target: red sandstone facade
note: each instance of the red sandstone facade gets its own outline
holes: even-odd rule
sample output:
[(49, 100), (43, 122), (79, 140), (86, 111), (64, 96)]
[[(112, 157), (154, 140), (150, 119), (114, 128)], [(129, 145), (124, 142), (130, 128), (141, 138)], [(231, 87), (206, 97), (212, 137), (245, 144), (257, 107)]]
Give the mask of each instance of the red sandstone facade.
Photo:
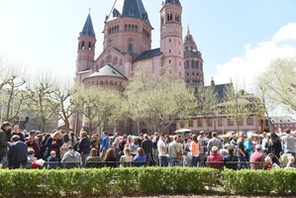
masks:
[[(194, 41), (189, 31), (185, 39), (185, 49), (182, 34), (183, 30), (182, 23), (182, 7), (179, 0), (163, 0), (160, 12), (161, 30), (160, 28), (161, 35), (160, 48), (155, 49), (151, 49), (151, 37), (153, 28), (150, 23), (147, 13), (141, 0), (116, 0), (110, 13), (105, 19), (103, 51), (96, 59), (94, 56), (95, 52), (96, 38), (90, 15), (88, 15), (87, 20), (81, 33), (78, 39), (78, 48), (76, 66), (76, 80), (85, 84), (92, 84), (105, 87), (115, 88), (122, 92), (125, 84), (126, 85), (133, 72), (140, 65), (145, 65), (150, 68), (150, 72), (158, 75), (162, 75), (161, 68), (167, 65), (169, 72), (175, 74), (181, 79), (186, 81), (189, 87), (196, 89), (203, 81), (203, 61)], [(136, 134), (136, 128), (131, 121), (126, 127), (117, 127), (117, 132)], [(72, 127), (75, 132), (79, 132), (83, 124), (80, 117), (76, 114)], [(183, 66), (186, 61), (194, 62), (194, 68), (187, 68)], [(195, 75), (187, 75), (188, 72)]]

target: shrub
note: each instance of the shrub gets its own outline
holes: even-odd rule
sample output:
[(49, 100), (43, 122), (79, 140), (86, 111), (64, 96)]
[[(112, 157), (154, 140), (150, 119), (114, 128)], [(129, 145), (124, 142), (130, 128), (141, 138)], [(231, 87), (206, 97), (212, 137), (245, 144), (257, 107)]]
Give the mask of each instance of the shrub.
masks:
[(114, 195), (144, 194), (169, 193), (199, 193), (207, 191), (207, 187), (212, 188), (218, 176), (218, 171), (213, 169), (179, 168), (156, 168), (129, 168), (111, 169), (107, 168), (99, 169), (82, 169), (60, 170), (0, 170), (0, 197), (31, 197), (54, 196), (89, 195), (95, 195), (99, 196)]
[(151, 167), (146, 168), (126, 168), (112, 169), (108, 168), (98, 169), (81, 169), (59, 170), (0, 170), (0, 197), (35, 197), (54, 196), (58, 197), (63, 196), (81, 196), (88, 195), (92, 196), (125, 195), (137, 194), (138, 195), (175, 193), (173, 194), (194, 193), (206, 193), (211, 191), (215, 186), (220, 178), (219, 192), (239, 194), (292, 195), (296, 195), (296, 171), (279, 169), (270, 171), (258, 170), (243, 170), (239, 171), (225, 170), (221, 172), (215, 169), (201, 168), (191, 168), (171, 167), (167, 168)]

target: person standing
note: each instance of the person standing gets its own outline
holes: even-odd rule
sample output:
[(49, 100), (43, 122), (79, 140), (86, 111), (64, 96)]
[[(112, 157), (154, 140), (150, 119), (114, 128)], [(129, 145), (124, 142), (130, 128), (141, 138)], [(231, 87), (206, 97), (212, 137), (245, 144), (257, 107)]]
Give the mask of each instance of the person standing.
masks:
[(287, 130), (286, 133), (287, 135), (283, 138), (283, 142), (285, 150), (285, 154), (292, 154), (294, 157), (295, 159), (296, 155), (296, 138), (291, 135), (291, 131), (289, 130)]
[(7, 136), (4, 131), (0, 129), (0, 165), (2, 161), (7, 154), (7, 147), (8, 145)]
[(78, 150), (81, 156), (82, 160), (82, 167), (85, 168), (86, 168), (86, 160), (89, 155), (90, 151), (90, 140), (88, 136), (87, 135), (87, 131), (83, 131), (81, 134), (81, 139), (78, 146)]
[(102, 140), (101, 147), (102, 152), (101, 159), (104, 159), (107, 151), (109, 148), (109, 140), (108, 133), (106, 132), (104, 132), (103, 135), (104, 136)]
[(192, 138), (193, 142), (192, 140), (190, 147), (190, 150), (192, 154), (191, 160), (192, 162), (192, 167), (199, 167), (199, 161), (200, 149), (200, 145), (199, 143), (196, 135), (193, 135)]
[(249, 160), (251, 155), (255, 150), (255, 148), (252, 142), (254, 138), (255, 137), (251, 134), (249, 134), (248, 137), (249, 138), (244, 141), (244, 151), (247, 155), (247, 157), (246, 157), (249, 162)]
[(183, 156), (183, 151), (182, 146), (180, 142), (181, 142), (181, 136), (176, 136), (175, 135), (174, 140), (169, 146), (168, 152), (169, 154), (170, 166), (181, 166), (183, 161), (182, 162), (181, 156)]
[(11, 124), (8, 122), (4, 122), (1, 126), (1, 128), (6, 135), (7, 137), (7, 141), (10, 142), (11, 140), (12, 135), (12, 131)]
[[(268, 153), (272, 153), (278, 157), (276, 158), (280, 158), (280, 154), (282, 151), (282, 146), (280, 138), (277, 136), (275, 132), (272, 132), (271, 135), (269, 142), (268, 151)], [(286, 142), (288, 142), (288, 139), (286, 139)], [(288, 146), (288, 145), (289, 144), (285, 145)], [(292, 149), (292, 148), (293, 147), (289, 148)], [(293, 146), (292, 144), (291, 146)], [(285, 143), (285, 140), (284, 141)]]
[(168, 158), (166, 154), (168, 147), (168, 145), (167, 147), (165, 143), (166, 139), (166, 137), (163, 133), (160, 137), (160, 138), (157, 143), (158, 154), (159, 162), (159, 166), (162, 167), (167, 167), (168, 165)]
[(212, 139), (209, 140), (207, 147), (208, 152), (209, 152), (208, 154), (210, 155), (210, 151), (212, 150), (212, 147), (216, 146), (218, 149), (218, 153), (220, 149), (222, 149), (223, 146), (221, 140), (217, 137), (217, 133), (215, 132), (213, 132), (212, 135)]
[[(47, 149), (46, 157), (47, 155), (46, 160), (50, 155), (51, 151), (55, 151), (56, 155), (56, 158), (60, 160), (60, 148), (63, 144), (62, 135), (59, 131), (55, 132), (52, 136), (53, 137), (49, 137), (46, 144), (46, 151)], [(34, 137), (33, 136), (34, 132), (30, 132), (30, 136)]]
[(237, 142), (237, 156), (239, 164), (238, 165), (239, 170), (243, 168), (247, 168), (246, 161), (247, 163), (247, 158), (245, 157), (247, 157), (244, 150), (244, 142), (246, 138), (246, 134), (244, 133), (243, 132), (240, 136), (240, 138)]
[(151, 166), (151, 161), (153, 160), (152, 155), (152, 148), (153, 144), (148, 135), (146, 134), (145, 133), (144, 140), (142, 142), (141, 148), (142, 147), (144, 151), (146, 156), (147, 164), (149, 166)]
[(266, 154), (266, 157), (268, 153), (269, 139), (269, 138), (266, 132), (263, 132), (262, 148), (262, 150), (265, 156)]
[(25, 142), (25, 137), (24, 136), (20, 131), (19, 125), (15, 125), (14, 128), (14, 132), (13, 130), (12, 137), (14, 135), (18, 135), (20, 137), (20, 141)]
[(204, 167), (205, 165), (206, 156), (207, 150), (208, 139), (206, 138), (205, 133), (204, 131), (200, 131), (200, 135), (199, 135), (198, 139), (200, 146), (200, 150), (201, 148), (199, 159), (200, 163), (200, 167)]
[(154, 136), (152, 141), (153, 145), (152, 150), (152, 154), (153, 160), (156, 164), (157, 165), (159, 164), (158, 153), (158, 145), (157, 145), (160, 138), (158, 133), (156, 132), (155, 131)]
[(8, 159), (8, 167), (11, 169), (15, 169), (25, 167), (28, 160), (28, 152), (26, 144), (21, 141), (20, 142), (20, 138), (18, 135), (14, 135), (11, 139), (12, 140), (12, 144), (10, 145), (7, 157)]
[(119, 148), (120, 138), (118, 133), (115, 133), (113, 144), (112, 144), (116, 154), (116, 158), (118, 162), (120, 158), (120, 156), (119, 152), (120, 152)]

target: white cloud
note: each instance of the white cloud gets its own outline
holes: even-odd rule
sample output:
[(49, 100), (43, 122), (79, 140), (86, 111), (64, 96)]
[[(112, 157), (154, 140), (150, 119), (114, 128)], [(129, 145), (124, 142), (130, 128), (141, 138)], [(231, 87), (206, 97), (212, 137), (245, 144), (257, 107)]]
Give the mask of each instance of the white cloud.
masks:
[(215, 77), (215, 83), (227, 83), (232, 79), (240, 87), (247, 88), (252, 88), (256, 79), (259, 74), (265, 71), (265, 70), (272, 61), (278, 58), (291, 57), (296, 57), (296, 23), (291, 23), (281, 28), (276, 32), (271, 41), (263, 41), (258, 43), (254, 46), (248, 43), (245, 47), (245, 52), (244, 56), (240, 57), (236, 57), (226, 63), (217, 65), (217, 74)]

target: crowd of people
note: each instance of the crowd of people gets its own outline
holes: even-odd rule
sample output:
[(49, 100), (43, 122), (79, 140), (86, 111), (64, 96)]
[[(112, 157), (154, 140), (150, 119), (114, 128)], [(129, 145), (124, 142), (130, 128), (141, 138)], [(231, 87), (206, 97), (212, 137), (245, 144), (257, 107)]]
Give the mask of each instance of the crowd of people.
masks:
[(11, 169), (22, 168), (29, 164), (36, 168), (40, 167), (40, 162), (54, 163), (55, 162), (73, 162), (81, 164), (81, 168), (86, 168), (88, 163), (93, 162), (142, 162), (149, 166), (158, 166), (162, 167), (173, 166), (202, 167), (206, 166), (221, 169), (224, 165), (228, 168), (235, 169), (249, 168), (256, 169), (269, 169), (282, 167), (292, 169), (295, 167), (296, 145), (296, 135), (287, 130), (285, 136), (280, 137), (275, 133), (269, 134), (265, 132), (260, 136), (254, 134), (238, 133), (233, 132), (229, 138), (225, 139), (219, 137), (215, 131), (208, 135), (202, 131), (196, 135), (190, 133), (172, 136), (156, 133), (151, 136), (144, 134), (137, 136), (125, 135), (120, 137), (117, 133), (113, 136), (109, 136), (105, 131), (101, 139), (96, 135), (89, 137), (88, 132), (83, 130), (79, 136), (73, 133), (66, 133), (62, 131), (57, 131), (51, 134), (43, 134), (38, 131), (21, 131), (18, 125), (12, 126), (9, 122), (4, 122), (1, 127), (0, 136), (0, 164), (3, 169), (7, 167)]

